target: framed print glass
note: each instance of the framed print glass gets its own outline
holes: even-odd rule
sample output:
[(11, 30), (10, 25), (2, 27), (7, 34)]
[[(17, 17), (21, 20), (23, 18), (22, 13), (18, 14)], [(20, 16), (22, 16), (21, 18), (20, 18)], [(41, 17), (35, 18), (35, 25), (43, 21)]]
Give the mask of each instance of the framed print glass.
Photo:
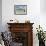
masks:
[(14, 14), (19, 15), (27, 15), (27, 5), (14, 5)]

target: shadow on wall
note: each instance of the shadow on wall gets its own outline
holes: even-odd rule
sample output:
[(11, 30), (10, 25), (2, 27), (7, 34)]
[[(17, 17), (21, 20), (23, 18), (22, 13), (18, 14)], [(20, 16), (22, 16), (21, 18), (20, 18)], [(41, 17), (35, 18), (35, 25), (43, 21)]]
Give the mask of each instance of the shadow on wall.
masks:
[(40, 0), (40, 12), (46, 14), (46, 0)]
[(2, 31), (2, 0), (0, 0), (0, 31)]

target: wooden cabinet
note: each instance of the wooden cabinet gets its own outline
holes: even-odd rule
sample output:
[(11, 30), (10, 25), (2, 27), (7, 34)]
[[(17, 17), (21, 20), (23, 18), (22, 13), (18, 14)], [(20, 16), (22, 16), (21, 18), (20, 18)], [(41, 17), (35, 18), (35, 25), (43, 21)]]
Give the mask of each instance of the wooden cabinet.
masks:
[(32, 23), (6, 23), (10, 26), (8, 27), (9, 29), (10, 32), (11, 30), (13, 41), (20, 43), (24, 44), (21, 46), (33, 46), (33, 30), (31, 29), (33, 29), (32, 25), (34, 24)]

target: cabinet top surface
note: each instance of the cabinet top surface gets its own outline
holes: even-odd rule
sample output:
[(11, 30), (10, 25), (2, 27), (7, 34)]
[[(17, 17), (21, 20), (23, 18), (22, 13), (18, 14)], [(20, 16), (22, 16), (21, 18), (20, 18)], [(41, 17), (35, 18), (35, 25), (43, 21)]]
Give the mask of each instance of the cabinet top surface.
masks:
[(29, 24), (33, 25), (35, 23), (6, 23), (9, 25), (13, 25), (18, 24), (18, 25)]

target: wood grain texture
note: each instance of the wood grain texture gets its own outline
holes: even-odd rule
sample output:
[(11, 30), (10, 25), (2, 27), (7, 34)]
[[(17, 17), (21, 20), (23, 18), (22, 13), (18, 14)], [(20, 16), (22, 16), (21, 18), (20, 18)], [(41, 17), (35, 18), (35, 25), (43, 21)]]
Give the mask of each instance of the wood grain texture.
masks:
[[(32, 23), (6, 23), (9, 25), (8, 29), (9, 27), (9, 32), (10, 30), (13, 34), (14, 31), (14, 33), (19, 32), (28, 32), (28, 38), (27, 36), (28, 46), (33, 46), (33, 30), (31, 29), (33, 29), (32, 25), (34, 24)], [(15, 39), (15, 36), (14, 37)], [(27, 45), (26, 44), (26, 46), (27, 46)]]

